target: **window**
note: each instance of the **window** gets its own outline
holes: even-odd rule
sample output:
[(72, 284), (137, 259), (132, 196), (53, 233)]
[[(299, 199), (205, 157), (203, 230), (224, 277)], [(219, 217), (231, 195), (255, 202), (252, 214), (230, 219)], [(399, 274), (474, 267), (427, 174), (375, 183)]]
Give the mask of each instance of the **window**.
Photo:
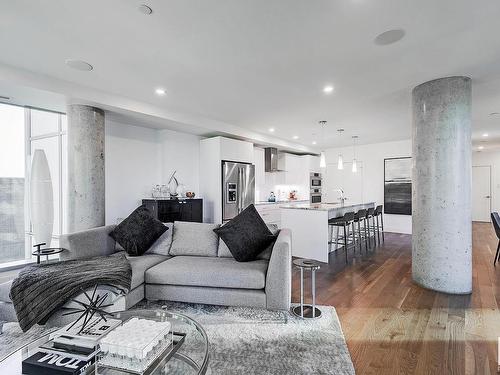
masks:
[(32, 256), (33, 237), (29, 211), (29, 179), (32, 153), (37, 149), (43, 149), (48, 161), (52, 182), (54, 201), (54, 220), (52, 241), (50, 246), (54, 247), (59, 245), (59, 235), (65, 232), (65, 226), (64, 213), (67, 207), (65, 197), (67, 175), (66, 140), (66, 116), (60, 113), (0, 104), (0, 263), (31, 260)]
[(27, 205), (25, 201), (25, 176), (26, 172), (25, 153), (26, 144), (25, 125), (25, 113), (23, 108), (8, 105), (0, 104), (0, 262), (7, 262), (25, 259), (26, 248), (25, 239), (25, 215)]

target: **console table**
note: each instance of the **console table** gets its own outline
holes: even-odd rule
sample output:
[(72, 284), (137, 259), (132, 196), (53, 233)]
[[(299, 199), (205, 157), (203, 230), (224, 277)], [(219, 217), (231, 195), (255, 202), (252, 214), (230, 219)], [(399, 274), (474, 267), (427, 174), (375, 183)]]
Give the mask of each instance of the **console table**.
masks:
[(186, 198), (170, 199), (164, 198), (166, 199), (143, 199), (142, 204), (146, 206), (154, 215), (159, 220), (163, 222), (185, 221), (190, 222), (203, 222), (203, 200), (196, 198)]

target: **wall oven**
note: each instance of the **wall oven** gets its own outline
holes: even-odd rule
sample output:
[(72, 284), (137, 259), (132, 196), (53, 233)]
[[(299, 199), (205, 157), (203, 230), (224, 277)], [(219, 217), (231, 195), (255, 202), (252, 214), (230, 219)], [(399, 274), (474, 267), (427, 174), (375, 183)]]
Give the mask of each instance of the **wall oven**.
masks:
[(310, 188), (313, 189), (321, 189), (322, 185), (322, 178), (321, 173), (310, 173)]
[(321, 189), (319, 188), (314, 188), (310, 190), (310, 203), (321, 203), (322, 201), (322, 196)]

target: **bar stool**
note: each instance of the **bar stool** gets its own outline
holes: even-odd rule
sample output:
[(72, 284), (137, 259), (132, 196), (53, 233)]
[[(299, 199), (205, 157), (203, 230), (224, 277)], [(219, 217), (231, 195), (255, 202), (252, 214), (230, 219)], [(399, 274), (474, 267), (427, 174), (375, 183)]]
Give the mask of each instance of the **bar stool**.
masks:
[[(377, 233), (379, 245), (380, 245), (380, 227), (382, 230), (382, 241), (385, 242), (384, 235), (383, 213), (383, 205), (378, 205), (375, 210), (374, 213), (375, 218), (376, 216), (377, 226)], [(380, 224), (379, 221), (379, 216), (380, 218)]]
[(492, 212), (490, 215), (493, 226), (498, 240), (499, 240), (494, 260), (494, 266), (496, 266), (496, 262), (499, 260), (500, 244), (500, 217), (498, 213), (499, 212)]
[[(328, 242), (331, 250), (331, 243), (344, 246), (345, 250), (346, 258), (346, 264), (348, 264), (348, 246), (352, 243), (355, 249), (356, 243), (354, 232), (355, 232), (354, 223), (354, 212), (347, 212), (341, 217), (330, 219), (328, 223), (330, 228), (331, 240)], [(335, 242), (333, 240), (333, 227), (337, 227), (337, 233)], [(339, 239), (339, 229), (341, 226), (343, 229), (343, 239)], [(352, 234), (349, 232), (352, 225)]]
[[(359, 243), (360, 252), (361, 252), (363, 239), (365, 243), (365, 248), (367, 252), (368, 250), (368, 245), (367, 241), (369, 237), (368, 236), (369, 232), (367, 230), (367, 210), (365, 209), (361, 209), (359, 210), (358, 210), (354, 217), (354, 223), (358, 223), (357, 224), (358, 229), (357, 232)], [(364, 235), (361, 230), (361, 222), (363, 223), (363, 227)]]
[[(369, 208), (368, 207), (366, 216), (368, 231), (368, 244), (371, 248), (371, 240), (370, 240), (373, 234), (374, 246), (376, 246), (376, 240), (375, 217), (374, 208)], [(372, 225), (370, 225), (370, 218), (372, 221)]]

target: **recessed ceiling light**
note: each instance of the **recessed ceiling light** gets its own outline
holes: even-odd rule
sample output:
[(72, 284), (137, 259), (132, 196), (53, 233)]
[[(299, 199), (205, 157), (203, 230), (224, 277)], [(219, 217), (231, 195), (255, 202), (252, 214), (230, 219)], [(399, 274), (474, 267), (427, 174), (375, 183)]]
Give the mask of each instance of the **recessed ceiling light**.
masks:
[(487, 133), (483, 133), (482, 135), (483, 137), (487, 137), (490, 135)]
[(299, 136), (295, 135), (293, 137), (294, 141), (295, 140), (299, 139)]
[(143, 4), (139, 6), (138, 9), (140, 12), (146, 15), (151, 15), (153, 12), (152, 8), (145, 4)]
[(71, 68), (82, 71), (91, 71), (93, 70), (93, 66), (85, 61), (72, 59), (67, 59), (65, 62), (67, 66), (69, 66)]
[(323, 88), (323, 92), (326, 94), (329, 94), (333, 92), (334, 91), (334, 87), (330, 85), (328, 85)]
[(496, 116), (500, 115), (500, 112), (493, 112), (488, 115), (490, 116)]
[(312, 144), (315, 145), (318, 143), (316, 141), (312, 141)]
[(272, 133), (276, 130), (273, 128), (269, 128), (268, 131)]
[(387, 45), (395, 43), (401, 40), (405, 35), (405, 31), (402, 29), (392, 29), (394, 30), (389, 30), (380, 34), (375, 37), (374, 42), (375, 44), (380, 45)]
[(164, 96), (166, 93), (165, 89), (161, 88), (157, 88), (155, 91), (156, 94), (160, 96)]
[(483, 150), (484, 148), (484, 146), (479, 146), (478, 148), (479, 150)]

